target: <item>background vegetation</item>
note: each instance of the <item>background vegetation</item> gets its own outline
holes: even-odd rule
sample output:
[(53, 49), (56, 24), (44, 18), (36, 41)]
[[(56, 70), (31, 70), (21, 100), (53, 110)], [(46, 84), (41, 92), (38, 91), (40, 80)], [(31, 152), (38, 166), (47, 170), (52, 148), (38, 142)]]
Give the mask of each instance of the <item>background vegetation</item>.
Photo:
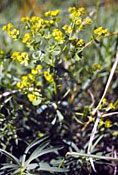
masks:
[[(118, 82), (118, 68), (112, 69), (114, 62), (117, 64), (117, 56), (118, 38), (117, 34), (118, 30), (118, 0), (93, 1), (85, 0), (62, 0), (64, 1), (48, 0), (1, 0), (0, 11), (0, 37), (0, 109), (0, 172), (2, 174), (35, 174), (39, 173), (44, 174), (50, 173), (58, 174), (62, 173), (67, 175), (72, 174), (79, 175), (98, 174), (112, 174), (117, 175), (118, 159)], [(85, 7), (87, 11), (87, 15), (92, 19), (91, 27), (87, 26), (86, 30), (79, 33), (79, 37), (85, 39), (85, 45), (79, 46), (78, 50), (67, 47), (63, 52), (63, 45), (56, 48), (53, 52), (57, 60), (52, 66), (48, 59), (39, 59), (34, 62), (30, 59), (30, 64), (26, 67), (18, 62), (11, 59), (13, 52), (17, 51), (21, 52), (25, 51), (29, 53), (31, 58), (35, 59), (37, 53), (32, 57), (32, 51), (24, 44), (19, 40), (14, 41), (4, 32), (2, 31), (2, 27), (8, 23), (12, 23), (23, 34), (27, 31), (24, 29), (20, 19), (25, 16), (43, 16), (46, 11), (58, 9), (61, 10), (59, 16), (61, 19), (59, 23), (60, 28), (66, 24), (69, 24), (69, 15), (68, 8), (74, 6), (78, 8)], [(50, 74), (46, 77), (41, 74), (43, 86), (41, 90), (42, 96), (46, 98), (42, 99), (38, 98), (37, 104), (32, 104), (32, 100), (26, 95), (26, 91), (22, 90), (20, 92), (16, 84), (21, 81), (21, 77), (29, 73), (37, 67), (40, 63), (44, 71), (48, 70)], [(40, 52), (38, 56), (41, 58), (43, 54), (48, 53), (48, 47), (43, 39), (39, 47), (38, 43), (41, 38), (35, 37), (34, 42), (36, 52), (40, 47)], [(107, 37), (103, 36), (97, 39), (93, 32), (98, 26), (108, 29), (109, 33)], [(110, 73), (113, 73), (113, 76), (104, 98), (102, 98)], [(57, 86), (55, 91), (55, 83)], [(96, 106), (100, 107), (97, 110)], [(67, 40), (70, 41), (67, 36)], [(54, 77), (54, 83), (52, 77)], [(35, 85), (35, 80), (33, 80)], [(100, 99), (102, 99), (100, 104)]]

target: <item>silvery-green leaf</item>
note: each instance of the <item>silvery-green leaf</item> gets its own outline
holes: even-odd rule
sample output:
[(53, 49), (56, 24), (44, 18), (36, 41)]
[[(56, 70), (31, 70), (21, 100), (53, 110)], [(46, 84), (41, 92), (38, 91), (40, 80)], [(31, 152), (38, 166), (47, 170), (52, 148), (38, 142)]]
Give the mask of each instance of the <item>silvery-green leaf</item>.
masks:
[(28, 170), (32, 170), (38, 167), (38, 164), (36, 163), (32, 163), (28, 165), (27, 168)]
[(35, 106), (36, 106), (40, 104), (42, 100), (40, 99), (42, 98), (39, 98), (35, 100), (31, 103)]
[(57, 112), (57, 115), (60, 122), (64, 119), (64, 117), (60, 111), (59, 110), (55, 111)]
[(20, 163), (18, 159), (10, 153), (2, 149), (0, 149), (0, 152), (7, 156), (9, 158), (13, 161), (17, 163), (19, 166), (20, 164)]
[(43, 171), (56, 172), (68, 172), (69, 170), (65, 168), (52, 167), (48, 165), (50, 164), (44, 163), (39, 163), (40, 167), (38, 170)]

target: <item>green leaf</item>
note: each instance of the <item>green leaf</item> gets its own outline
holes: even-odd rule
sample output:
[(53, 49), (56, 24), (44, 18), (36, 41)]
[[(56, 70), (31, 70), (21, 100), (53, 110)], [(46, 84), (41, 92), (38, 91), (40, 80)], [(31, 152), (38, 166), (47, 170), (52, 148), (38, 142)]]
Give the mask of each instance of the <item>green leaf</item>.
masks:
[(20, 164), (20, 163), (18, 159), (10, 153), (2, 149), (0, 149), (1, 154), (2, 153), (13, 161), (17, 163), (19, 166)]
[[(25, 167), (31, 162), (41, 156), (47, 154), (56, 152), (54, 153), (56, 153), (59, 148), (48, 148), (43, 150), (39, 147), (37, 147), (39, 148), (34, 151), (26, 162), (25, 165)], [(61, 149), (61, 148), (60, 147), (60, 149)]]
[(35, 100), (31, 103), (35, 106), (37, 106), (42, 102), (41, 98), (39, 98)]
[(22, 165), (23, 165), (25, 161), (26, 155), (31, 148), (39, 144), (44, 141), (48, 138), (50, 137), (47, 136), (41, 139), (37, 140), (36, 140), (30, 144), (29, 145), (26, 149), (22, 158)]
[(64, 117), (60, 111), (59, 110), (55, 111), (57, 112), (57, 115), (60, 123), (64, 118)]
[(43, 171), (56, 172), (68, 172), (69, 170), (65, 168), (52, 167), (48, 165), (50, 164), (44, 163), (39, 163), (40, 167), (38, 170)]
[(10, 168), (14, 169), (17, 169), (18, 167), (18, 165), (14, 164), (10, 164), (7, 163), (3, 164), (3, 166), (0, 170), (10, 169), (8, 168), (12, 169)]

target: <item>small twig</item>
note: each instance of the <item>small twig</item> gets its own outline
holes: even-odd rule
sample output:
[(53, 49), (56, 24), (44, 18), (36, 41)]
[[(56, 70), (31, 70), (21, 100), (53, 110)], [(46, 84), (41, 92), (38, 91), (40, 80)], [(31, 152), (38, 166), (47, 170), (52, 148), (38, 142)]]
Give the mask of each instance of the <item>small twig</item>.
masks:
[[(101, 36), (96, 38), (98, 40), (100, 40), (111, 36), (118, 35), (118, 31), (115, 32), (106, 34), (105, 36)], [(92, 40), (85, 44), (85, 46), (80, 50), (82, 51), (86, 48), (92, 45), (93, 43), (94, 45), (95, 40), (93, 38)]]
[[(115, 164), (114, 170), (114, 174), (112, 175), (117, 175), (117, 171), (118, 169), (116, 165)], [(114, 153), (114, 157), (117, 158), (117, 154), (115, 150)]]
[(112, 113), (107, 113), (102, 115), (102, 117), (106, 117), (114, 115), (118, 115), (118, 112), (110, 112)]
[(112, 80), (114, 74), (117, 67), (118, 61), (118, 53), (116, 53), (116, 58), (114, 63), (111, 69), (110, 73), (106, 86), (103, 94), (97, 106), (92, 112), (92, 116), (94, 116), (98, 110), (103, 100), (106, 95), (107, 92)]
[(82, 131), (86, 131), (85, 130), (89, 124), (90, 123), (94, 120), (93, 119), (91, 116), (88, 116), (88, 121), (87, 121), (82, 129)]
[[(89, 142), (87, 152), (87, 154), (90, 154), (91, 153), (91, 149), (95, 135), (97, 131), (97, 129), (99, 122), (101, 114), (98, 110), (97, 112), (98, 112), (97, 118), (94, 124), (94, 126), (92, 130)], [(94, 166), (93, 160), (94, 159), (90, 158), (90, 162), (92, 167), (95, 172), (96, 172), (96, 170)]]
[(5, 92), (2, 94), (0, 94), (0, 99), (3, 97), (7, 97), (8, 96), (16, 93), (20, 91), (18, 90), (12, 90), (14, 91)]
[(118, 162), (118, 158), (113, 157), (101, 156), (96, 155), (92, 154), (88, 154), (76, 152), (67, 152), (66, 156), (71, 156), (76, 158), (81, 157), (89, 158), (100, 159), (112, 161), (114, 161)]
[(98, 113), (97, 118), (94, 124), (94, 126), (92, 130), (89, 142), (87, 151), (88, 155), (91, 151), (91, 147), (94, 139), (94, 137), (97, 131), (98, 124), (100, 119), (101, 114), (98, 110)]
[(88, 92), (91, 98), (92, 102), (90, 106), (91, 109), (94, 105), (95, 103), (95, 101), (94, 97), (92, 93), (88, 88)]

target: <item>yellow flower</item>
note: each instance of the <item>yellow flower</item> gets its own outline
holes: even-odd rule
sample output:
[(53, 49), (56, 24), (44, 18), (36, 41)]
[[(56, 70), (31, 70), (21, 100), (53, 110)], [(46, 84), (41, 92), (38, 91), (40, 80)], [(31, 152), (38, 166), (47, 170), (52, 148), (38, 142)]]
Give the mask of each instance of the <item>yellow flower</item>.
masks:
[(76, 8), (74, 7), (70, 7), (69, 10), (70, 13), (72, 13), (76, 11)]
[(97, 36), (106, 35), (108, 32), (108, 30), (103, 28), (104, 27), (98, 27), (98, 28), (94, 30), (94, 34), (99, 35)]
[(64, 25), (62, 28), (63, 30), (67, 30), (68, 29), (68, 25)]
[(30, 72), (28, 75), (29, 79), (33, 81), (35, 79), (34, 74), (33, 76)]
[(31, 38), (31, 34), (29, 33), (25, 33), (24, 38), (23, 36), (22, 42), (25, 43), (29, 42)]
[(92, 20), (88, 17), (84, 20), (85, 24), (87, 24), (87, 25), (92, 23)]
[(76, 44), (77, 46), (82, 47), (85, 43), (83, 39), (79, 39), (79, 40)]
[(19, 90), (21, 87), (21, 82), (18, 82), (16, 85), (18, 88)]
[(35, 97), (37, 96), (32, 93), (28, 93), (30, 94), (27, 94), (27, 96), (29, 100), (29, 101), (34, 102), (32, 101), (36, 100), (37, 97)]
[(2, 28), (3, 31), (8, 31), (12, 29), (13, 28), (13, 24), (9, 23), (7, 24), (9, 25), (4, 25)]
[(74, 7), (70, 7), (72, 8), (69, 8), (70, 16), (70, 18), (73, 22), (77, 20), (77, 18), (81, 17), (80, 16), (85, 14), (85, 8), (80, 8), (78, 9)]
[(41, 138), (42, 136), (43, 138), (44, 134), (40, 132), (40, 134), (39, 132), (37, 136)]
[(38, 73), (38, 70), (34, 69), (32, 69), (31, 72), (34, 76), (35, 75)]
[(33, 22), (37, 22), (40, 18), (41, 17), (34, 16), (30, 18), (32, 19), (29, 21)]
[(11, 58), (14, 60), (18, 60), (16, 59), (20, 56), (20, 52), (13, 52), (11, 56)]
[(49, 17), (51, 13), (51, 11), (46, 11), (48, 12), (45, 12), (44, 16), (45, 14), (45, 17)]
[(75, 25), (80, 26), (82, 24), (82, 20), (83, 19), (80, 18), (76, 19), (73, 21)]
[(112, 127), (112, 122), (110, 120), (106, 120), (105, 123), (105, 127), (108, 128)]
[(114, 137), (118, 137), (118, 131), (114, 131), (113, 134)]
[(28, 86), (28, 83), (25, 81), (21, 81), (16, 84), (16, 85), (18, 89), (22, 89), (22, 90)]
[(38, 32), (43, 26), (44, 22), (43, 18), (39, 18), (37, 22), (31, 25), (31, 29), (32, 33)]
[(86, 12), (85, 8), (82, 7), (77, 10), (79, 11), (81, 15), (85, 14)]
[(42, 65), (37, 65), (36, 70), (38, 70), (38, 71), (42, 69)]
[(102, 103), (103, 105), (107, 103), (107, 99), (105, 98), (104, 97)]
[(63, 35), (63, 33), (58, 29), (53, 29), (52, 34), (52, 35), (56, 41), (57, 40), (60, 44), (62, 44), (64, 40)]
[(94, 63), (92, 66), (93, 71), (100, 70), (102, 68), (101, 64), (97, 63)]
[(22, 64), (24, 64), (26, 67), (28, 64), (28, 59), (29, 61), (28, 53), (26, 52), (22, 52), (21, 55), (21, 57), (17, 57), (21, 59), (17, 60)]
[(109, 103), (109, 105), (107, 105), (111, 108), (109, 109), (115, 109), (115, 105), (113, 103)]
[(99, 129), (104, 123), (103, 120), (100, 119), (99, 126), (98, 124)]
[(7, 26), (5, 24), (2, 28), (2, 31), (7, 31)]
[(54, 24), (54, 20), (49, 20), (50, 25), (51, 24)]
[(23, 76), (20, 78), (24, 81), (27, 81), (28, 79), (28, 77), (24, 75), (25, 76)]
[(30, 20), (30, 18), (28, 17), (22, 17), (21, 20), (23, 22), (29, 22)]
[(17, 60), (17, 61), (21, 63), (19, 64), (24, 64), (25, 66), (28, 65), (28, 59), (29, 61), (28, 53), (26, 52), (21, 52), (23, 53), (17, 52), (13, 52), (11, 56), (11, 57), (13, 60)]
[(65, 25), (61, 28), (66, 31), (64, 32), (67, 33), (69, 34), (72, 33), (72, 27), (67, 25)]
[(11, 30), (13, 31), (8, 31), (8, 33), (9, 37), (10, 37), (15, 40), (17, 40), (19, 36), (20, 33), (19, 30), (15, 29)]
[(44, 71), (44, 75), (45, 79), (49, 82), (52, 82), (53, 81), (53, 77), (52, 76), (48, 71)]
[(55, 10), (53, 11), (49, 11), (45, 12), (45, 17), (49, 17), (50, 16), (54, 17), (58, 15), (59, 14), (59, 10)]
[(59, 14), (59, 10), (53, 10), (55, 11), (51, 11), (51, 16), (55, 17), (56, 16)]

